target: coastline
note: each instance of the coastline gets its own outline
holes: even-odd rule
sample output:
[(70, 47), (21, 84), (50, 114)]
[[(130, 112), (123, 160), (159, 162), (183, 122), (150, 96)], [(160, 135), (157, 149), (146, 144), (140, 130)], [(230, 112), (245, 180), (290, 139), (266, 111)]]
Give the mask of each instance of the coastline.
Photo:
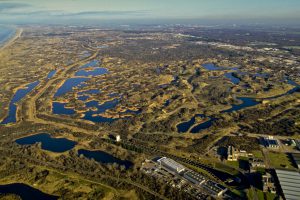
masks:
[(23, 30), (22, 28), (18, 28), (15, 33), (14, 36), (10, 37), (7, 41), (2, 44), (0, 44), (0, 51), (1, 51), (6, 48), (12, 45), (17, 39), (21, 37)]

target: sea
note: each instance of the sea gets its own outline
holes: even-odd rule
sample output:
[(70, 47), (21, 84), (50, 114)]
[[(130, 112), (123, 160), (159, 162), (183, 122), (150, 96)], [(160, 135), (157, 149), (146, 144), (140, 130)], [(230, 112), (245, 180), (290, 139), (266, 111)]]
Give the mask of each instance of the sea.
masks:
[(16, 32), (16, 29), (12, 27), (6, 26), (4, 26), (0, 25), (0, 47), (5, 44), (8, 40), (14, 36)]

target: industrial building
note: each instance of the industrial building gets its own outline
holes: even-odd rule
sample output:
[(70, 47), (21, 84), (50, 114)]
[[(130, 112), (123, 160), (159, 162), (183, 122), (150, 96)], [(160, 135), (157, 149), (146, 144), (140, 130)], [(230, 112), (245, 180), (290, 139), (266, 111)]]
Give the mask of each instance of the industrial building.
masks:
[(161, 165), (159, 166), (164, 167), (173, 172), (178, 173), (178, 174), (183, 172), (185, 171), (185, 167), (184, 166), (169, 158), (163, 157), (157, 160), (157, 162)]
[(229, 146), (227, 150), (227, 160), (230, 161), (236, 161), (240, 158), (238, 157), (253, 157), (253, 154), (249, 153), (246, 152), (248, 151), (242, 150), (238, 150), (233, 147), (234, 146)]
[(265, 146), (269, 148), (278, 149), (279, 147), (279, 145), (278, 140), (273, 138), (273, 136), (269, 136), (269, 137), (264, 138)]
[(278, 177), (279, 184), (282, 190), (284, 198), (287, 200), (299, 200), (300, 198), (300, 173), (296, 171), (294, 171), (280, 170), (276, 169), (277, 179)]
[(228, 189), (223, 186), (213, 181), (209, 180), (207, 181), (203, 184), (201, 186), (208, 191), (208, 193), (212, 195), (213, 196), (217, 197), (221, 197), (227, 190)]
[(205, 178), (201, 175), (193, 171), (188, 171), (184, 173), (184, 178), (185, 178), (189, 181), (193, 183), (193, 184), (200, 185), (205, 182)]
[(184, 167), (184, 166), (169, 158), (163, 157), (156, 161), (160, 168), (166, 170), (170, 173), (179, 175), (175, 177), (179, 177), (187, 182), (187, 183), (192, 185), (192, 187), (205, 191), (208, 194), (214, 197), (218, 198), (223, 196), (223, 195), (227, 190), (227, 188), (213, 181), (206, 178), (200, 174), (194, 171)]
[(233, 146), (229, 146), (228, 148), (227, 155), (227, 160), (230, 161), (237, 161), (238, 156), (237, 155), (238, 152), (236, 150)]

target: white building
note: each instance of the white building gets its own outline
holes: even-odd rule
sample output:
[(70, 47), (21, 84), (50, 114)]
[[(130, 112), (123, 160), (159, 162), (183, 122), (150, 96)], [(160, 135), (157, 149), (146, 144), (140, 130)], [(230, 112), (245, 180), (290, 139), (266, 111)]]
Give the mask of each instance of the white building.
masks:
[(121, 136), (119, 135), (116, 136), (116, 141), (119, 142), (121, 141)]
[(185, 167), (184, 166), (169, 158), (163, 157), (157, 160), (157, 161), (160, 165), (160, 166), (165, 168), (170, 171), (177, 173), (180, 173), (185, 171)]

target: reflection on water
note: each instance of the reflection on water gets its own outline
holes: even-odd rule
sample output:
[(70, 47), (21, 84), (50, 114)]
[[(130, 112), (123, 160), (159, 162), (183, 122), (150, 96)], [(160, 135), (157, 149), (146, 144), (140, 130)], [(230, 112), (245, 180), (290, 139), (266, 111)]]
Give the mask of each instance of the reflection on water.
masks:
[(41, 147), (42, 149), (50, 151), (59, 153), (67, 151), (72, 149), (77, 143), (73, 141), (63, 138), (52, 138), (49, 134), (45, 133), (40, 133), (42, 134), (38, 134), (22, 138), (16, 140), (16, 143), (22, 145), (31, 145), (37, 143), (41, 143)]
[(230, 79), (230, 80), (233, 84), (237, 84), (236, 85), (240, 83), (240, 79), (234, 76), (233, 73), (226, 73), (225, 76), (226, 78)]
[(82, 83), (90, 79), (88, 78), (71, 78), (67, 80), (66, 80), (63, 85), (59, 88), (54, 96), (54, 97), (58, 97), (63, 95), (67, 93), (68, 92), (73, 91), (71, 90), (75, 87), (80, 87), (85, 86)]
[(51, 79), (56, 73), (57, 70), (52, 70), (54, 71), (49, 72), (47, 76), (47, 79)]
[(107, 164), (111, 164), (116, 163), (121, 166), (122, 165), (126, 167), (126, 169), (127, 169), (133, 166), (133, 163), (127, 160), (122, 160), (115, 157), (103, 151), (90, 151), (82, 149), (78, 150), (78, 152), (79, 155), (81, 155), (81, 154), (90, 159), (94, 159), (96, 161), (100, 163)]
[(84, 119), (95, 122), (112, 122), (116, 120), (116, 119), (103, 117), (97, 115), (103, 113), (107, 110), (115, 108), (119, 103), (119, 99), (115, 99), (111, 101), (109, 101), (99, 105), (99, 102), (97, 101), (91, 101), (86, 103), (86, 107), (89, 108), (97, 108), (97, 110), (90, 110), (85, 113)]
[(81, 66), (80, 69), (82, 69), (90, 67), (94, 67), (98, 65), (99, 63), (99, 61), (97, 60), (92, 60), (92, 61), (86, 64)]
[(92, 70), (81, 70), (77, 72), (76, 72), (75, 76), (83, 76), (87, 77), (92, 76), (97, 76), (105, 74), (109, 73), (107, 72), (109, 71), (105, 68), (95, 68)]
[(52, 105), (52, 110), (53, 114), (64, 115), (74, 115), (76, 113), (73, 109), (69, 108), (67, 108), (65, 107), (66, 103), (57, 102), (53, 102)]
[(18, 196), (23, 200), (57, 200), (58, 198), (57, 196), (53, 196), (42, 192), (34, 188), (24, 184), (16, 183), (15, 184), (1, 185), (0, 186), (0, 194), (14, 194)]
[(29, 84), (24, 88), (18, 89), (12, 99), (9, 105), (9, 111), (8, 116), (0, 123), (3, 124), (14, 123), (16, 122), (17, 106), (16, 104), (21, 100), (30, 92), (40, 83), (39, 81), (35, 81), (35, 82)]

